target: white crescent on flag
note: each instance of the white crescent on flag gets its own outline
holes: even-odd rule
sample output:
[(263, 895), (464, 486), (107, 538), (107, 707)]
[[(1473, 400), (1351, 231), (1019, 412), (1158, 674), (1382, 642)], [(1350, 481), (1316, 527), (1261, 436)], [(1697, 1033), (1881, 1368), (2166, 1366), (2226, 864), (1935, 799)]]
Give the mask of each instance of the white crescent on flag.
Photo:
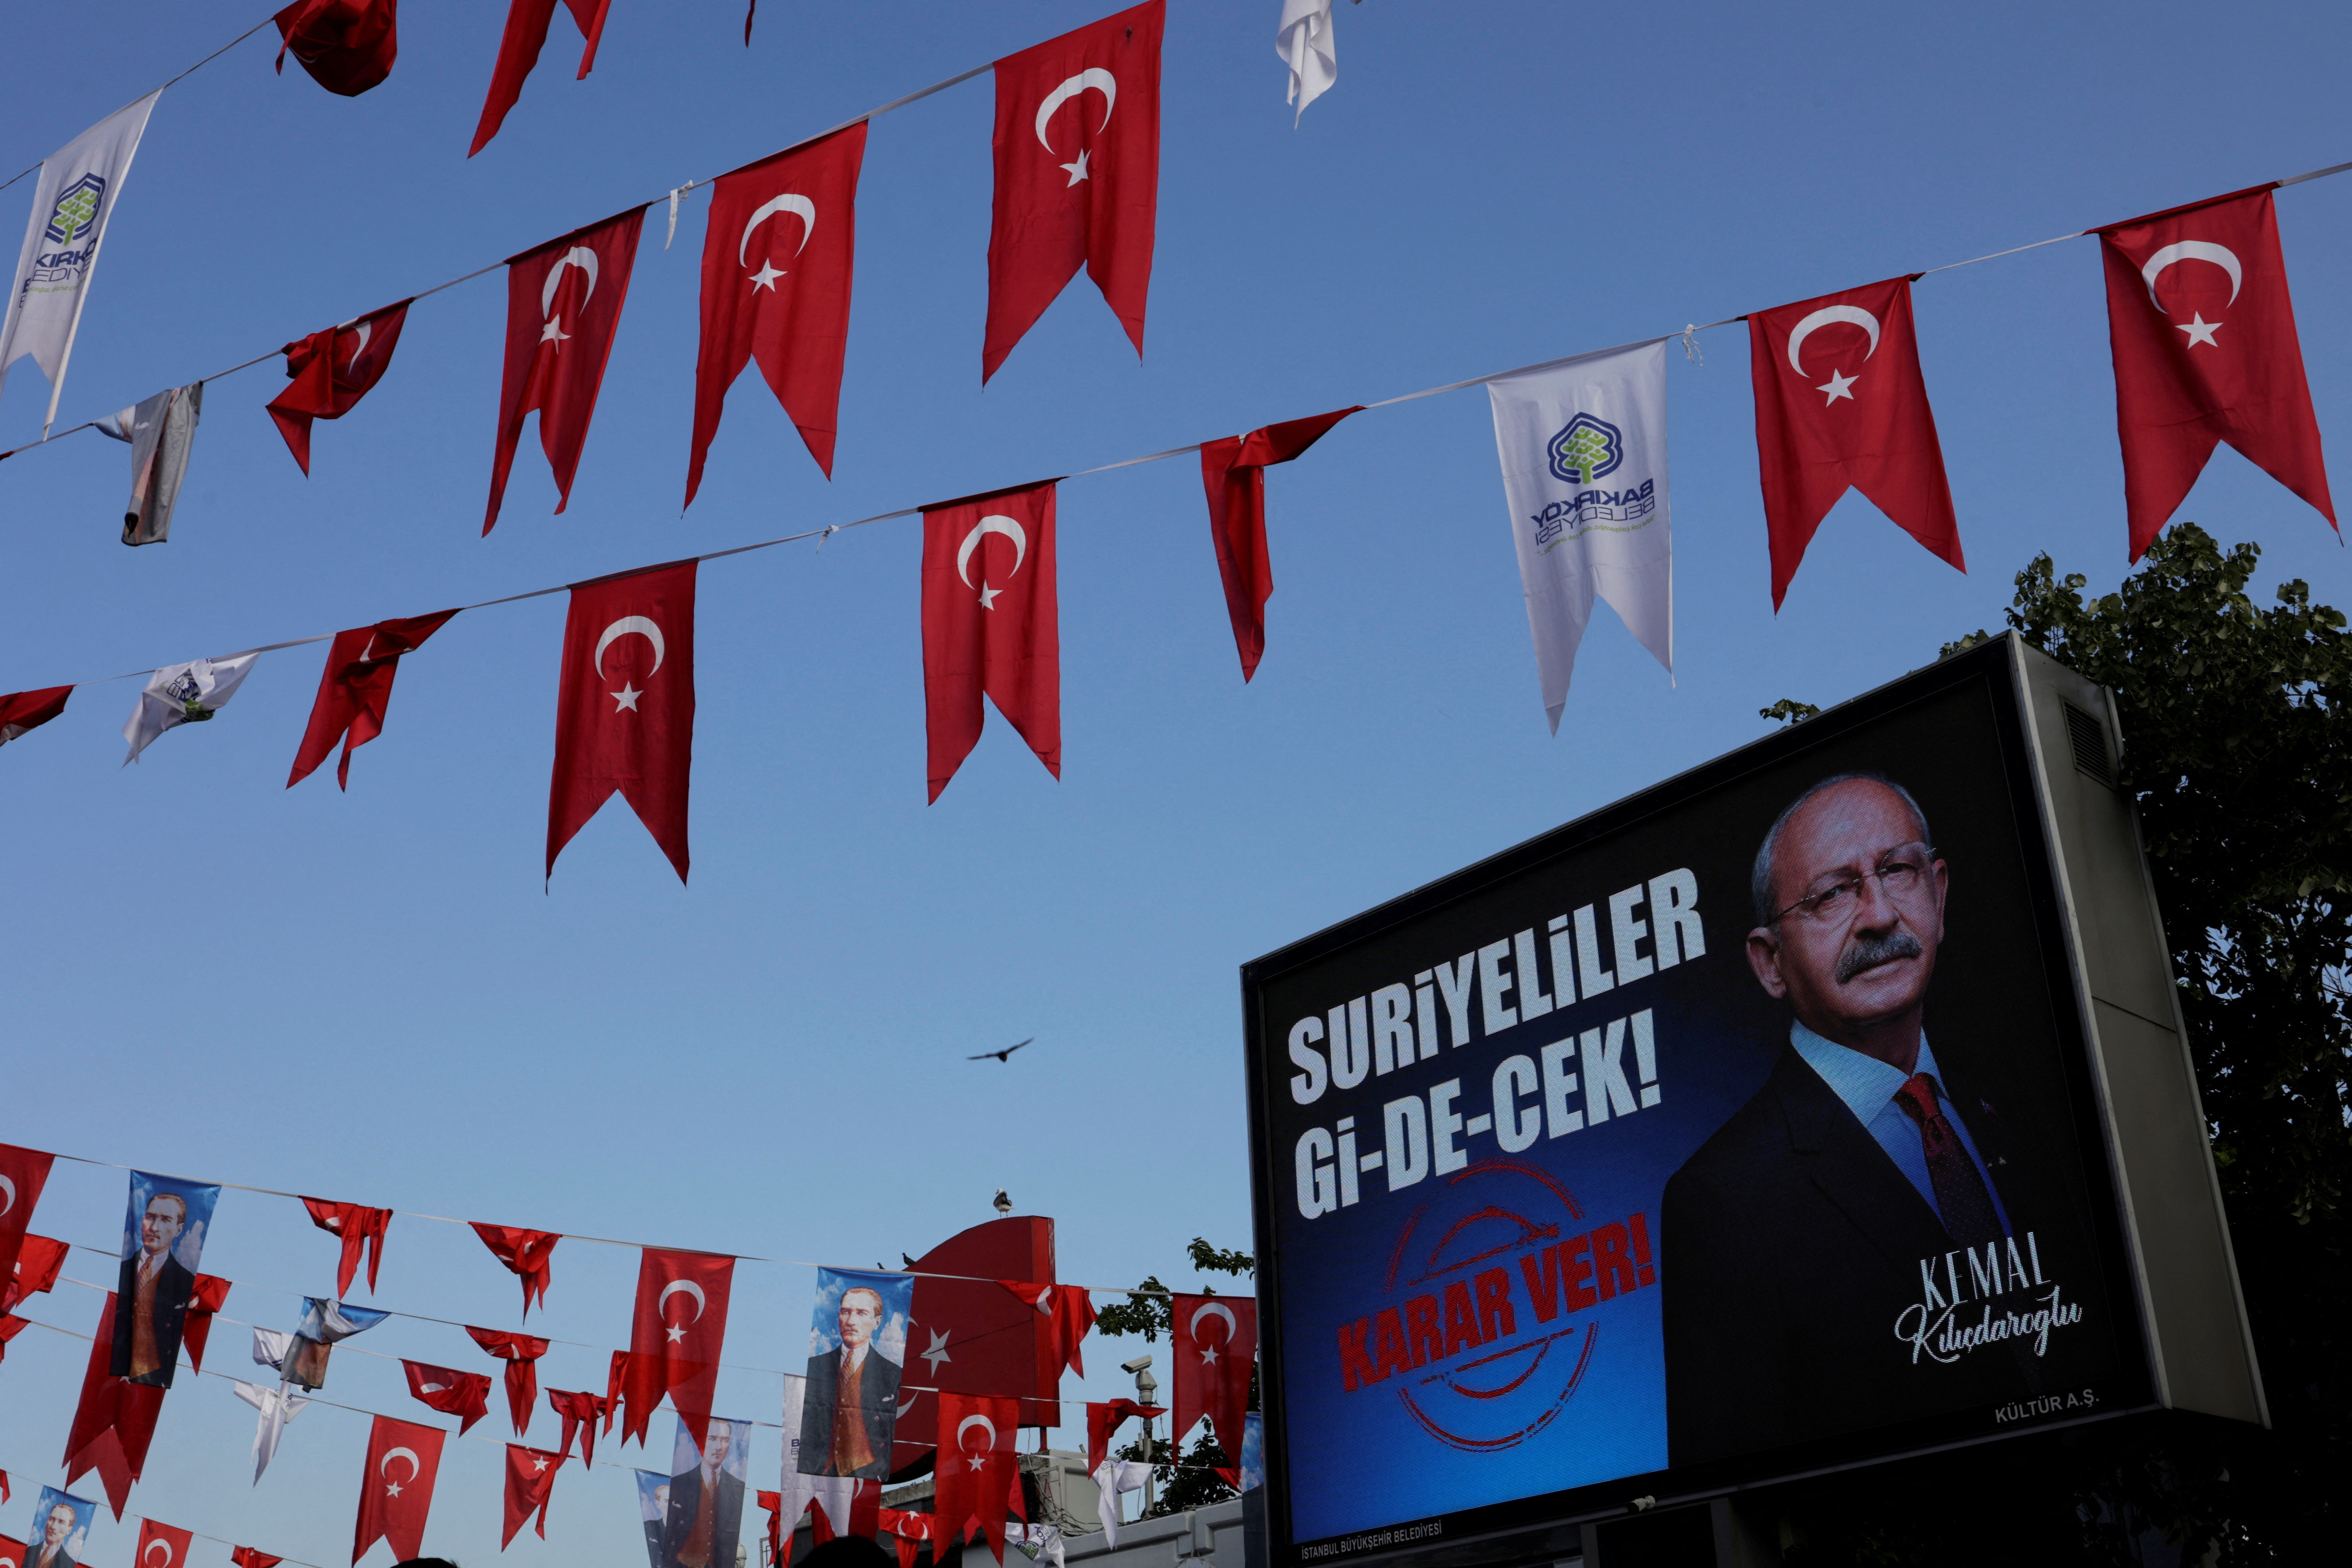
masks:
[(2242, 270), (2238, 258), (2228, 247), (2208, 241), (2186, 240), (2163, 247), (2152, 255), (2141, 270), (2153, 304), (2162, 312), (2163, 308), (2156, 294), (2156, 284), (2162, 272), (2176, 262), (2186, 260), (2202, 260), (2220, 266), (2228, 273), (2232, 286), (2229, 302), (2232, 305), (2242, 287)]
[(141, 1553), (142, 1566), (152, 1561), (152, 1555), (159, 1546), (163, 1553), (160, 1568), (168, 1568), (173, 1560), (173, 1549), (169, 1541), (159, 1537), (150, 1542)]
[(414, 1451), (404, 1447), (399, 1447), (389, 1450), (379, 1463), (379, 1474), (388, 1474), (389, 1464), (396, 1458), (405, 1458), (410, 1467), (409, 1479), (413, 1479), (421, 1473), (421, 1462)]
[(1048, 94), (1042, 103), (1035, 118), (1036, 136), (1048, 153), (1054, 151), (1047, 131), (1047, 124), (1054, 112), (1066, 102), (1090, 89), (1100, 91), (1106, 100), (1099, 131), (1106, 128), (1114, 108), (1117, 93), (1117, 80), (1110, 71), (1100, 68), (1089, 68), (1067, 79)]
[[(979, 1456), (970, 1459), (970, 1467), (975, 1470), (982, 1468), (985, 1463), (985, 1456), (995, 1448), (999, 1436), (992, 1420), (982, 1415), (975, 1414), (968, 1415), (959, 1424), (956, 1433), (956, 1445), (960, 1452)], [(971, 1450), (963, 1444), (962, 1439), (966, 1432), (976, 1425), (987, 1431), (987, 1440), (981, 1450)]]
[(1227, 1330), (1224, 1340), (1229, 1345), (1238, 1331), (1237, 1320), (1227, 1306), (1221, 1302), (1212, 1300), (1195, 1310), (1187, 1326), (1189, 1333), (1196, 1342), (1200, 1341), (1200, 1325), (1202, 1319), (1213, 1315), (1223, 1318)]
[[(618, 637), (634, 633), (646, 637), (653, 647), (655, 658), (651, 673), (657, 671), (666, 655), (666, 644), (660, 628), (653, 620), (641, 616), (628, 616), (616, 620), (606, 627), (599, 639), (594, 655), (594, 664), (600, 679), (604, 676), (601, 663), (603, 655), (608, 646)], [(685, 1281), (673, 1281), (664, 1291), (665, 1298), (670, 1289), (694, 1289), (698, 1301), (702, 1294), (698, 1289)]]
[(965, 536), (959, 548), (957, 562), (960, 575), (968, 587), (972, 585), (968, 570), (969, 561), (980, 540), (986, 534), (994, 533), (1005, 537), (1016, 545), (1016, 561), (1013, 574), (1016, 576), (1025, 558), (1025, 532), (1016, 520), (998, 513), (982, 517)]
[(5, 1204), (0, 1205), (0, 1217), (12, 1211), (17, 1195), (16, 1186), (12, 1180), (4, 1174), (0, 1174), (0, 1191), (4, 1191), (5, 1195)]
[(805, 195), (786, 192), (760, 206), (748, 220), (739, 241), (739, 265), (745, 265), (749, 240), (753, 230), (764, 220), (779, 212), (792, 213), (801, 217), (803, 226), (796, 255), (803, 251), (813, 236), (817, 216), (814, 203)]
[(1853, 324), (1863, 328), (1869, 335), (1870, 344), (1865, 359), (1874, 353), (1880, 339), (1881, 322), (1868, 310), (1852, 305), (1836, 305), (1815, 310), (1800, 321), (1790, 333), (1787, 352), (1791, 367), (1801, 375), (1806, 375), (1801, 358), (1801, 347), (1806, 338), (1816, 330), (1835, 323)]
[(675, 1279), (667, 1284), (656, 1299), (656, 1313), (660, 1314), (667, 1299), (672, 1293), (683, 1290), (691, 1293), (696, 1303), (695, 1322), (702, 1315), (707, 1304), (704, 1292), (698, 1285), (689, 1280)]
[(542, 288), (542, 318), (551, 315), (554, 297), (566, 267), (576, 267), (584, 271), (588, 284), (578, 303), (583, 310), (596, 285), (599, 267), (596, 253), (590, 247), (581, 246), (572, 247), (558, 259), (547, 275)]

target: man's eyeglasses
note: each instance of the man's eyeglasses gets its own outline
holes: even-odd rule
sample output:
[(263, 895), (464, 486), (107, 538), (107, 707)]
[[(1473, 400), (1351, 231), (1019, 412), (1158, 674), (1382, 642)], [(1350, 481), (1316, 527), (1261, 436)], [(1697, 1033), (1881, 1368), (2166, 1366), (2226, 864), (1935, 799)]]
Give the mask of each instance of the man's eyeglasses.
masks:
[(1857, 905), (1864, 881), (1874, 877), (1884, 896), (1891, 900), (1906, 898), (1917, 890), (1937, 854), (1935, 847), (1920, 845), (1894, 851), (1875, 870), (1845, 879), (1798, 900), (1775, 914), (1770, 923), (1777, 924), (1794, 912), (1822, 923), (1834, 924), (1850, 917)]

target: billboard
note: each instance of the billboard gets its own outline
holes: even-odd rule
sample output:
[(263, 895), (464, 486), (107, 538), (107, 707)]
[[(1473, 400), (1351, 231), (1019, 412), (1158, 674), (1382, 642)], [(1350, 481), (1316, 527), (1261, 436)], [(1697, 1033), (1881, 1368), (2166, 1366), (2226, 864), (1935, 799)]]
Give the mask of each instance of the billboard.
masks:
[[(1415, 1552), (1815, 1468), (2173, 1403), (2259, 1419), (2261, 1400), (2127, 803), (2072, 752), (2053, 765), (2049, 736), (2079, 719), (2104, 746), (2105, 694), (2003, 637), (1244, 966), (1272, 1531), (1277, 1561)], [(2137, 1023), (2164, 1032), (2124, 1078), (2100, 1050), (2100, 987), (2125, 990)], [(2130, 1225), (2135, 1182), (2155, 1184), (2189, 1243), (2156, 1258)], [(2193, 1390), (2167, 1371), (2184, 1357), (2226, 1366)]]

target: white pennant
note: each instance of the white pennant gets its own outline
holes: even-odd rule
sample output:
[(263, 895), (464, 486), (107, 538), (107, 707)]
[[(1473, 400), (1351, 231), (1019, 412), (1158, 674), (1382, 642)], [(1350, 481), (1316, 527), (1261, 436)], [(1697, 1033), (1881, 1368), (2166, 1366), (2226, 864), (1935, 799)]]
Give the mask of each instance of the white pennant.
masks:
[(286, 1424), (310, 1403), (309, 1399), (276, 1389), (232, 1379), (236, 1394), (259, 1412), (253, 1444), (254, 1477), (257, 1486), (276, 1451)]
[(80, 316), (103, 238), (160, 89), (95, 125), (42, 163), (24, 243), (0, 327), (0, 387), (4, 387), (8, 368), (18, 357), (30, 355), (52, 384), (43, 436), (54, 419)]
[(260, 654), (254, 652), (217, 660), (201, 659), (161, 668), (152, 673), (122, 731), (131, 747), (125, 764), (137, 761), (141, 752), (164, 731), (186, 723), (208, 719), (235, 694)]
[(1331, 0), (1285, 0), (1277, 35), (1277, 52), (1289, 67), (1289, 90), (1287, 101), (1296, 103), (1295, 128), (1306, 107), (1336, 83), (1337, 70)]
[(1665, 338), (1626, 348), (1601, 351), (1487, 383), (1545, 709), (1556, 735), (1579, 648), (1596, 595), (1614, 607), (1636, 638), (1672, 673), (1672, 555), (1665, 430)]

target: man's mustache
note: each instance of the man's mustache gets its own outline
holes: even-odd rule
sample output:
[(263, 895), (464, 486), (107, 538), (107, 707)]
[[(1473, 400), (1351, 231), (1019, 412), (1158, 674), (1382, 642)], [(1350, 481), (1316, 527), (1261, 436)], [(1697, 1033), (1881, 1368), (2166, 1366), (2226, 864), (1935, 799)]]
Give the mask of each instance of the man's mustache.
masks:
[(1861, 937), (1849, 943), (1840, 955), (1835, 971), (1836, 983), (1843, 984), (1869, 970), (1895, 961), (1918, 957), (1924, 950), (1917, 939), (1906, 931), (1897, 930), (1881, 937)]

